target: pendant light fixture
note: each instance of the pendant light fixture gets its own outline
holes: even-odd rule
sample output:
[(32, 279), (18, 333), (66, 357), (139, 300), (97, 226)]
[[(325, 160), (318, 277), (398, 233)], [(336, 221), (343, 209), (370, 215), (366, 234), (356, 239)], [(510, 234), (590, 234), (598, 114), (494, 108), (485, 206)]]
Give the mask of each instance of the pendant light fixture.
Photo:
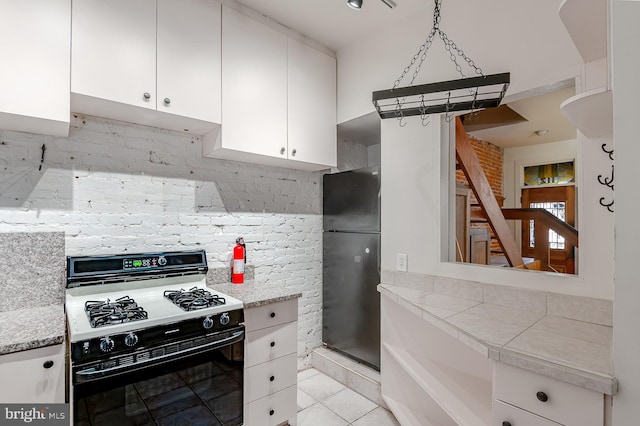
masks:
[[(484, 75), (482, 71), (447, 35), (440, 27), (442, 0), (434, 0), (435, 5), (433, 19), (433, 27), (422, 45), (398, 78), (391, 89), (376, 91), (372, 93), (372, 101), (381, 119), (395, 118), (399, 120), (401, 126), (405, 125), (403, 121), (405, 117), (420, 115), (425, 126), (428, 122), (428, 114), (446, 113), (449, 120), (452, 112), (481, 109), (499, 106), (501, 101), (505, 94), (510, 82), (510, 73)], [(447, 52), (456, 69), (462, 78), (454, 80), (418, 85), (413, 85), (426, 58), (427, 53), (437, 35), (441, 39)], [(467, 65), (476, 75), (468, 78), (463, 71), (459, 58), (463, 59)], [(414, 72), (408, 86), (400, 87), (402, 81), (413, 68)]]

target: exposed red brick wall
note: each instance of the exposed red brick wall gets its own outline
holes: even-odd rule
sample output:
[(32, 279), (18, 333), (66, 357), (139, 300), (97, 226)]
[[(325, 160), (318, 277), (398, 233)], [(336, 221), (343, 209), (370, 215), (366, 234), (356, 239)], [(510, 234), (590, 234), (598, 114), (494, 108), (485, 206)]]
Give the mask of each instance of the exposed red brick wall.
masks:
[[(503, 196), (503, 149), (485, 141), (470, 137), (471, 144), (490, 185), (495, 195), (500, 197)], [(466, 178), (461, 170), (456, 170), (456, 181), (461, 183), (468, 184)]]
[[(477, 157), (495, 196), (499, 198), (503, 196), (503, 149), (488, 142), (480, 140), (470, 136), (472, 147)], [(456, 182), (468, 184), (467, 180), (462, 170), (456, 170)], [(491, 243), (491, 251), (499, 251), (501, 250), (497, 240), (493, 239)], [(488, 227), (488, 224), (472, 224), (471, 227)], [(472, 194), (472, 203), (476, 203), (475, 198)]]

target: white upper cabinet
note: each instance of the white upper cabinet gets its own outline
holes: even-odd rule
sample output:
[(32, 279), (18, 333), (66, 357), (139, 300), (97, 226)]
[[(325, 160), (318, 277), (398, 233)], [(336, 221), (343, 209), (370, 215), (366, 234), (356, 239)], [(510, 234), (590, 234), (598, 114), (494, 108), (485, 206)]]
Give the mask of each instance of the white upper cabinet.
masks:
[(286, 158), (287, 126), (287, 36), (252, 19), (228, 7), (223, 7), (222, 40), (222, 109), (223, 113), (221, 135), (222, 148), (279, 158)]
[(205, 135), (203, 146), (205, 156), (306, 170), (320, 170), (336, 166), (336, 63), (335, 59), (233, 9), (223, 6), (222, 23), (222, 127), (219, 135)]
[(72, 92), (79, 94), (155, 110), (156, 90), (156, 0), (73, 0), (72, 44)]
[(326, 165), (335, 167), (337, 155), (336, 81), (336, 59), (298, 41), (290, 38), (288, 42), (288, 149), (290, 158), (301, 161)]
[(70, 113), (69, 106), (70, 44), (71, 0), (0, 0), (0, 37), (3, 41), (0, 45), (0, 55), (4, 61), (0, 69), (0, 129), (12, 130), (60, 136), (68, 136)]
[(220, 34), (221, 4), (210, 0), (183, 0), (179, 2), (164, 0), (73, 0), (71, 88), (72, 111), (201, 134), (216, 128), (220, 121)]
[(215, 1), (205, 0), (158, 0), (157, 23), (157, 109), (179, 115), (217, 123), (221, 123), (221, 66), (220, 62), (221, 42), (220, 34), (221, 16), (221, 5)]

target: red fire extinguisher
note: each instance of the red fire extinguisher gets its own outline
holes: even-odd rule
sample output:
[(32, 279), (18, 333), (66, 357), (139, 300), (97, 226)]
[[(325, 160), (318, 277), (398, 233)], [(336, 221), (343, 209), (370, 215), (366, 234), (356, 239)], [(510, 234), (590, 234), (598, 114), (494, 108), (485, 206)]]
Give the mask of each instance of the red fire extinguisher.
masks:
[(244, 282), (244, 275), (246, 259), (246, 247), (243, 239), (244, 238), (240, 237), (236, 239), (236, 244), (233, 250), (232, 269), (232, 283), (236, 284), (240, 284)]

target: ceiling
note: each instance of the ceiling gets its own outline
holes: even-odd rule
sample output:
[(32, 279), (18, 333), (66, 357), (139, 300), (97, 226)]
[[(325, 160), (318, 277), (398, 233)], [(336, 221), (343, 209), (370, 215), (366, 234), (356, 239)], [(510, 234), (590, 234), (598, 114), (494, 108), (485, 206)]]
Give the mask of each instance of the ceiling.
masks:
[[(502, 103), (524, 119), (523, 121), (498, 121), (498, 125), (478, 130), (473, 130), (474, 121), (465, 121), (465, 125), (470, 135), (503, 148), (511, 148), (536, 144), (541, 144), (574, 139), (577, 137), (576, 128), (560, 113), (560, 104), (568, 98), (575, 95), (575, 86), (565, 88), (511, 102)], [(477, 115), (482, 117), (483, 111)], [(537, 130), (540, 134), (536, 134)]]
[[(345, 0), (250, 0), (224, 0), (222, 1), (240, 3), (307, 37), (316, 41), (332, 50), (336, 51), (382, 26), (387, 26), (393, 22), (404, 18), (424, 8), (433, 9), (433, 0), (393, 0), (397, 7), (391, 9), (380, 0), (364, 0), (362, 9), (357, 11), (348, 7)], [(504, 148), (547, 143), (576, 138), (576, 130), (562, 115), (559, 110), (560, 102), (575, 94), (573, 87), (564, 84), (559, 87), (544, 88), (530, 93), (528, 97), (510, 100), (507, 95), (503, 103), (527, 120), (516, 123), (497, 126), (469, 132), (474, 136)], [(338, 125), (338, 139), (369, 145), (380, 143), (380, 120), (375, 112)], [(544, 134), (539, 136), (534, 133), (538, 130), (549, 130)]]
[(346, 0), (239, 0), (239, 2), (302, 34), (336, 51), (362, 36), (390, 23), (409, 16), (418, 10), (428, 8), (433, 9), (433, 0), (393, 0), (397, 7), (391, 9), (380, 0), (363, 0), (362, 10), (354, 10), (347, 6)]

